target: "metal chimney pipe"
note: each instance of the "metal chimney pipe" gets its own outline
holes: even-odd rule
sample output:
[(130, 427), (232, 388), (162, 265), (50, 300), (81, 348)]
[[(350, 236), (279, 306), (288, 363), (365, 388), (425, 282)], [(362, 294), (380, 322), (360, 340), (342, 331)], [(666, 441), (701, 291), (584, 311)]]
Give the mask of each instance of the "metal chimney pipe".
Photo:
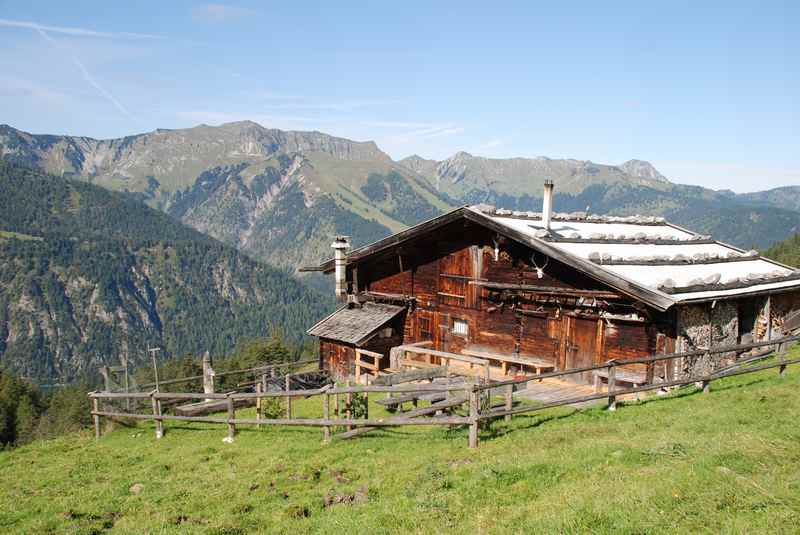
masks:
[(337, 236), (331, 246), (334, 250), (335, 282), (335, 293), (337, 300), (342, 301), (346, 300), (347, 296), (346, 267), (347, 256), (346, 252), (350, 247), (348, 236)]
[(552, 180), (546, 179), (544, 182), (543, 205), (542, 214), (542, 221), (545, 229), (550, 230), (553, 204), (553, 195), (554, 185)]

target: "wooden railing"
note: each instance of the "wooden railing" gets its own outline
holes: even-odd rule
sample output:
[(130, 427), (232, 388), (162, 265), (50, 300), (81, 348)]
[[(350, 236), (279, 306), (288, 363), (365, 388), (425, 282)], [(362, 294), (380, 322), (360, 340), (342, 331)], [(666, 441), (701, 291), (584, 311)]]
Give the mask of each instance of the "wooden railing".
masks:
[[(330, 418), (330, 401), (332, 396), (336, 396), (338, 409), (338, 395), (364, 394), (366, 404), (370, 393), (400, 394), (468, 391), (473, 385), (428, 385), (422, 384), (405, 386), (354, 386), (336, 387), (329, 385), (320, 389), (287, 391), (243, 393), (176, 393), (151, 391), (134, 393), (90, 392), (89, 396), (92, 401), (92, 414), (96, 438), (101, 436), (101, 417), (152, 420), (156, 425), (156, 438), (163, 437), (163, 422), (169, 420), (178, 421), (226, 424), (228, 428), (227, 442), (234, 439), (237, 425), (277, 425), (323, 427), (325, 440), (330, 440), (333, 427), (385, 427), (403, 425), (466, 425), (471, 421), (468, 417), (456, 416), (413, 417), (395, 416), (377, 419), (363, 418)], [(255, 400), (267, 398), (285, 398), (288, 408), (291, 398), (309, 398), (315, 396), (322, 397), (322, 418), (292, 418), (289, 410), (286, 418), (265, 418), (259, 409), (255, 418), (236, 418), (236, 400)], [(201, 400), (206, 399), (227, 400), (227, 416), (184, 416), (164, 414), (161, 408), (161, 402), (179, 400)], [(151, 400), (152, 413), (139, 413), (113, 410), (100, 410), (99, 401), (104, 399)]]
[[(269, 371), (287, 368), (299, 367), (304, 365), (317, 363), (319, 359), (307, 359), (304, 360), (267, 365), (244, 369), (226, 371), (214, 373), (213, 378), (218, 378), (235, 375), (260, 375)], [(166, 380), (160, 380), (158, 383), (159, 386), (171, 385), (200, 380), (204, 379), (204, 375), (197, 375), (188, 377)], [(138, 386), (141, 388), (151, 388), (156, 386), (156, 383), (146, 383)]]
[[(469, 384), (412, 384), (400, 386), (360, 385), (337, 387), (329, 385), (319, 389), (269, 392), (258, 391), (253, 393), (174, 393), (157, 391), (130, 393), (91, 392), (92, 413), (96, 438), (101, 436), (101, 418), (125, 418), (151, 420), (155, 423), (156, 438), (162, 438), (164, 430), (163, 422), (168, 420), (222, 424), (227, 425), (228, 433), (225, 440), (233, 442), (238, 425), (276, 425), (322, 427), (324, 439), (328, 442), (337, 426), (349, 429), (340, 435), (343, 439), (357, 434), (353, 428), (372, 428), (411, 425), (469, 426), (468, 447), (477, 448), (479, 426), (501, 417), (508, 420), (513, 416), (551, 408), (607, 398), (609, 410), (615, 410), (618, 397), (658, 389), (700, 383), (707, 393), (713, 380), (777, 368), (782, 376), (789, 365), (800, 364), (800, 358), (786, 359), (786, 350), (789, 344), (800, 340), (800, 336), (792, 336), (769, 341), (680, 353), (657, 355), (621, 361), (613, 360), (600, 365), (547, 373), (520, 379)], [(766, 347), (777, 348), (777, 361), (750, 366), (774, 355), (774, 349), (719, 368), (712, 373), (619, 389), (615, 379), (617, 367), (635, 363), (647, 363), (684, 358), (720, 355)], [(382, 418), (353, 418), (347, 409), (345, 418), (341, 417), (339, 395), (351, 397), (355, 394), (364, 394), (367, 405), (370, 393), (401, 394), (429, 394), (439, 392), (455, 398), (441, 404), (442, 410), (451, 410), (467, 402), (468, 415), (426, 416), (438, 410), (435, 404), (407, 414)], [(576, 397), (568, 397), (542, 404), (513, 407), (513, 391), (515, 386), (548, 378), (555, 378), (606, 369), (609, 380), (607, 391)], [(285, 398), (288, 406), (293, 398), (308, 398), (317, 396), (322, 399), (322, 418), (293, 418), (289, 410), (286, 418), (265, 418), (258, 403), (256, 418), (236, 418), (236, 400), (259, 400), (267, 398)], [(181, 416), (162, 413), (161, 403), (166, 401), (216, 399), (226, 401), (227, 416)], [(106, 399), (150, 400), (151, 413), (135, 413), (127, 411), (101, 410), (99, 401)], [(426, 354), (440, 358), (469, 362), (470, 357), (415, 347), (403, 347), (408, 352)], [(482, 409), (481, 398), (488, 399), (492, 391), (503, 389), (504, 406), (493, 408), (489, 402)], [(331, 417), (331, 400), (335, 396), (337, 417)], [(453, 396), (453, 392), (460, 392), (462, 396)]]
[(362, 374), (365, 369), (367, 374), (373, 378), (377, 376), (381, 368), (380, 363), (384, 356), (383, 354), (363, 349), (357, 348), (355, 351), (355, 383), (360, 383)]
[[(601, 365), (591, 366), (547, 373), (527, 378), (499, 381), (486, 385), (474, 385), (473, 392), (480, 392), (504, 387), (506, 402), (503, 408), (489, 410), (476, 413), (470, 425), (469, 447), (477, 447), (477, 436), (479, 422), (503, 417), (507, 420), (514, 415), (529, 413), (555, 407), (577, 404), (607, 398), (609, 411), (617, 410), (617, 397), (665, 388), (675, 387), (698, 383), (702, 385), (703, 393), (709, 393), (712, 380), (777, 368), (783, 377), (788, 365), (800, 363), (800, 358), (786, 360), (786, 352), (789, 345), (800, 340), (800, 336), (788, 336), (782, 338), (768, 341), (728, 346), (678, 353), (649, 356), (623, 360), (611, 360)], [(633, 364), (646, 364), (683, 358), (718, 356), (730, 353), (741, 353), (749, 350), (768, 347), (777, 349), (777, 361), (757, 366), (745, 366), (774, 356), (775, 349), (733, 363), (717, 369), (712, 373), (696, 376), (690, 376), (627, 388), (617, 388), (616, 373), (618, 367)], [(512, 399), (514, 386), (549, 378), (557, 378), (600, 370), (607, 371), (608, 379), (607, 392), (581, 396), (569, 397), (542, 404), (513, 407)]]

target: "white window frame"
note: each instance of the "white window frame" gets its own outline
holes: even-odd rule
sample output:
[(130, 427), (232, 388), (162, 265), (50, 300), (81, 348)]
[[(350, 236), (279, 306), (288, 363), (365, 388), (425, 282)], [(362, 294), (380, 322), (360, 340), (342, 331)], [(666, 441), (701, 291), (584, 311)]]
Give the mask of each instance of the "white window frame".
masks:
[(454, 335), (466, 338), (469, 334), (469, 324), (466, 319), (457, 318), (453, 318), (452, 333)]

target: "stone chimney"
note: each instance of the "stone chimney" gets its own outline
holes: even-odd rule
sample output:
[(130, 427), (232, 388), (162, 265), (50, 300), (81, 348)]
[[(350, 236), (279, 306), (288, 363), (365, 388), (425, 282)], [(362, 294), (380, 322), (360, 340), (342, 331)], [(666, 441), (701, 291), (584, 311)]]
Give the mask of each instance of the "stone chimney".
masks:
[(343, 301), (347, 299), (346, 263), (347, 255), (347, 251), (350, 247), (349, 236), (337, 236), (331, 246), (334, 250), (335, 282), (335, 294), (338, 301)]
[(552, 180), (546, 179), (544, 182), (542, 218), (543, 227), (549, 231), (551, 226), (551, 222), (553, 206), (553, 195), (554, 185)]

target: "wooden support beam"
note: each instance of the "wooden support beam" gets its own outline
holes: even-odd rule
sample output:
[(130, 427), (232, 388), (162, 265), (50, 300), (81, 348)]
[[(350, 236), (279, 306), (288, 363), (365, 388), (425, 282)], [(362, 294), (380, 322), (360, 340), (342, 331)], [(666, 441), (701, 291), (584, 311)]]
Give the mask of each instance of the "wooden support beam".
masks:
[(590, 297), (602, 299), (621, 299), (621, 294), (614, 292), (598, 290), (583, 290), (557, 287), (522, 284), (518, 284), (486, 281), (470, 281), (469, 284), (487, 288), (491, 290), (498, 290), (519, 291), (550, 295), (576, 297)]

